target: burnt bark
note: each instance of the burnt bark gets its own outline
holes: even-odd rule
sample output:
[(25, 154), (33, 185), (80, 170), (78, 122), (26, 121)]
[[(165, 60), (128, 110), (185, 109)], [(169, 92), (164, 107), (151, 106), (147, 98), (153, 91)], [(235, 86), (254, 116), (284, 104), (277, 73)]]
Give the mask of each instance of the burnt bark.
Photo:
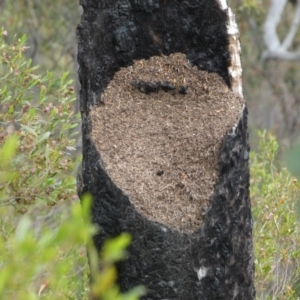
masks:
[(147, 294), (143, 299), (255, 299), (251, 207), (249, 193), (249, 151), (247, 127), (247, 109), (245, 106), (237, 125), (224, 136), (219, 165), (219, 174), (203, 224), (191, 235), (149, 220), (139, 213), (122, 190), (115, 185), (105, 170), (101, 155), (97, 150), (91, 137), (92, 127), (90, 113), (94, 105), (100, 105), (100, 97), (117, 70), (132, 64), (134, 59), (148, 58), (155, 55), (167, 55), (178, 52), (185, 53), (189, 61), (200, 69), (218, 73), (230, 87), (230, 77), (228, 73), (230, 54), (228, 47), (229, 40), (226, 26), (227, 16), (216, 1), (208, 0), (179, 1), (173, 0), (80, 0), (84, 11), (77, 29), (79, 44), (78, 57), (79, 67), (79, 78), (81, 83), (80, 104), (82, 119), (83, 152), (82, 173), (78, 191), (80, 196), (87, 192), (93, 196), (92, 221), (100, 225), (101, 230), (94, 238), (94, 244), (100, 250), (106, 238), (116, 236), (123, 232), (128, 232), (134, 237), (128, 251), (128, 258), (118, 265), (119, 276), (118, 282), (123, 292), (139, 284), (147, 286)]

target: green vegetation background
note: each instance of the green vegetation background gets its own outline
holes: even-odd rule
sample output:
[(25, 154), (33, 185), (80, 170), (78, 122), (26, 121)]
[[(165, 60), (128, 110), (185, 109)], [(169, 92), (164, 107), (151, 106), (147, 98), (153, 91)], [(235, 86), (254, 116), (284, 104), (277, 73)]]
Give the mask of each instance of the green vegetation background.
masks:
[[(79, 88), (76, 76), (77, 69), (75, 28), (79, 20), (80, 9), (76, 1), (36, 1), (32, 0), (11, 2), (5, 0), (0, 3), (0, 26), (4, 26), (0, 32), (0, 299), (96, 299), (137, 299), (144, 291), (138, 287), (123, 296), (115, 284), (116, 274), (114, 263), (126, 255), (125, 249), (131, 238), (125, 234), (115, 240), (108, 241), (102, 255), (101, 273), (97, 269), (96, 254), (91, 242), (91, 236), (97, 229), (89, 223), (88, 209), (90, 201), (87, 195), (82, 210), (76, 195), (75, 178), (80, 158), (79, 116), (75, 98)], [(245, 96), (249, 101), (251, 142), (255, 151), (251, 152), (251, 195), (253, 209), (257, 299), (300, 299), (300, 231), (297, 210), (300, 188), (300, 182), (283, 167), (282, 159), (285, 147), (297, 138), (295, 129), (273, 127), (272, 122), (259, 124), (252, 120), (263, 118), (259, 105), (263, 104), (265, 115), (269, 106), (277, 106), (279, 119), (284, 121), (280, 85), (276, 86), (276, 80), (284, 84), (292, 98), (298, 91), (296, 66), (286, 63), (272, 63), (263, 66), (258, 62), (263, 44), (252, 43), (261, 37), (261, 27), (267, 7), (267, 1), (250, 0), (243, 2), (232, 0), (230, 4), (235, 8), (242, 33)], [(288, 161), (293, 172), (297, 175), (298, 152), (297, 148), (290, 153)], [(92, 265), (91, 271), (96, 279), (90, 289), (87, 262), (87, 251)], [(279, 65), (284, 68), (274, 77), (271, 73)], [(258, 76), (271, 77), (264, 81)], [(266, 127), (269, 131), (257, 130)]]

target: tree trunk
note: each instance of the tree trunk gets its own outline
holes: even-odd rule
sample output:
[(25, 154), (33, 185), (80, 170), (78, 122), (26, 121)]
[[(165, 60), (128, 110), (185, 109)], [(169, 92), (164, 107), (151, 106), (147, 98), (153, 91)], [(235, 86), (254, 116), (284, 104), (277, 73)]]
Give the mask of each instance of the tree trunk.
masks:
[(87, 192), (93, 195), (92, 218), (102, 229), (94, 238), (94, 243), (99, 251), (107, 238), (116, 236), (125, 231), (132, 235), (133, 240), (128, 250), (128, 257), (118, 265), (118, 282), (123, 292), (139, 284), (146, 285), (147, 293), (144, 299), (255, 299), (251, 208), (249, 194), (249, 152), (247, 126), (247, 110), (242, 95), (238, 33), (234, 18), (225, 0), (160, 1), (156, 0), (80, 0), (83, 12), (77, 31), (79, 46), (78, 52), (79, 78), (81, 83), (80, 104), (82, 119), (83, 151), (82, 173), (78, 178), (78, 192), (80, 196)]

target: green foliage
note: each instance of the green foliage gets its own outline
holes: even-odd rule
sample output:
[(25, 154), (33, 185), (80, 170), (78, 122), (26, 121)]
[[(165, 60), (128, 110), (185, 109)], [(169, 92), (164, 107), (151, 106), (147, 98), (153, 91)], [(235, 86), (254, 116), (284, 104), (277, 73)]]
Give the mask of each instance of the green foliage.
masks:
[(278, 149), (278, 145), (274, 136), (265, 132), (260, 132), (259, 135), (260, 140), (258, 153), (251, 152), (251, 196), (253, 207), (254, 229), (254, 239), (256, 263), (256, 286), (258, 293), (259, 299), (296, 299), (295, 291), (297, 288), (296, 284), (300, 278), (300, 268), (299, 264), (300, 258), (300, 229), (296, 211), (297, 207), (297, 203), (300, 193), (300, 182), (295, 178), (284, 168), (280, 168), (276, 166), (276, 157)]
[[(15, 228), (11, 228), (0, 220), (1, 229), (0, 242), (0, 299), (28, 300), (41, 299), (88, 299), (92, 295), (92, 299), (123, 300), (136, 300), (145, 292), (140, 286), (122, 295), (116, 283), (116, 270), (114, 263), (125, 256), (124, 250), (130, 240), (126, 233), (115, 239), (107, 242), (104, 248), (109, 248), (110, 252), (104, 251), (102, 257), (99, 268), (98, 259), (94, 259), (99, 256), (92, 245), (91, 235), (96, 232), (96, 228), (89, 221), (90, 199), (86, 196), (82, 206), (77, 202), (72, 203), (72, 213), (55, 230), (45, 227), (39, 236), (35, 234), (32, 219), (26, 214), (19, 219)], [(89, 258), (92, 263), (94, 280), (91, 286), (91, 293), (88, 287), (87, 256), (84, 245), (88, 245)]]
[(47, 70), (59, 72), (68, 70), (74, 79), (77, 67), (73, 66), (76, 62), (76, 47), (77, 49), (75, 29), (79, 21), (80, 10), (79, 1), (59, 0), (60, 1), (45, 0), (41, 1), (37, 0), (17, 1), (2, 0), (0, 3), (0, 24), (10, 30), (7, 39), (10, 43), (13, 42), (14, 35), (20, 36), (26, 33), (30, 47), (27, 54), (34, 61), (34, 65), (39, 65), (41, 68), (41, 74), (45, 74)]
[(10, 224), (1, 220), (0, 253), (0, 260), (2, 263), (0, 269), (0, 299), (39, 299), (41, 295), (46, 299), (67, 299), (66, 295), (73, 299), (83, 299), (86, 294), (86, 289), (87, 279), (83, 277), (79, 278), (77, 271), (80, 267), (85, 266), (86, 256), (85, 252), (82, 246), (87, 242), (87, 237), (96, 230), (87, 223), (83, 221), (79, 203), (73, 203), (71, 218), (56, 229), (44, 228), (40, 236), (35, 236), (33, 220), (27, 214), (21, 217), (16, 224), (16, 228), (12, 228)]
[[(115, 262), (125, 257), (125, 249), (131, 239), (126, 233), (106, 243), (99, 263), (99, 256), (92, 244), (92, 235), (96, 233), (97, 228), (91, 224), (89, 215), (91, 200), (87, 195), (80, 206), (78, 199), (74, 200), (75, 190), (74, 169), (77, 162), (70, 158), (74, 142), (71, 136), (72, 129), (78, 124), (78, 116), (73, 116), (72, 107), (74, 99), (73, 88), (65, 73), (58, 79), (52, 72), (43, 77), (37, 73), (37, 68), (33, 68), (30, 61), (24, 59), (23, 54), (26, 49), (24, 36), (12, 45), (8, 45), (4, 40), (7, 31), (0, 30), (0, 191), (0, 299), (28, 300), (37, 299), (89, 299), (114, 300), (137, 300), (144, 290), (138, 287), (122, 295), (116, 283), (116, 271)], [(86, 245), (88, 253), (93, 281), (90, 289), (87, 261)], [(45, 214), (50, 215), (50, 223), (42, 225), (39, 218)], [(72, 208), (67, 209), (66, 204), (57, 216), (54, 209), (66, 203)]]
[[(26, 212), (26, 206), (37, 201), (42, 201), (52, 205), (61, 200), (69, 199), (74, 193), (74, 176), (72, 172), (74, 168), (74, 161), (70, 158), (70, 154), (74, 149), (74, 142), (70, 130), (78, 125), (79, 116), (73, 116), (72, 105), (75, 99), (72, 82), (66, 80), (67, 74), (63, 74), (59, 79), (52, 73), (48, 72), (46, 76), (37, 75), (37, 68), (31, 66), (31, 60), (27, 61), (22, 55), (26, 49), (25, 45), (26, 37), (24, 36), (12, 45), (5, 44), (3, 29), (0, 33), (0, 142), (1, 146), (0, 150), (1, 156), (0, 175), (4, 172), (4, 163), (8, 165), (10, 174), (15, 174), (12, 178), (0, 181), (0, 191), (2, 195), (0, 205), (11, 204), (18, 206), (19, 212)], [(16, 153), (5, 149), (13, 147)]]

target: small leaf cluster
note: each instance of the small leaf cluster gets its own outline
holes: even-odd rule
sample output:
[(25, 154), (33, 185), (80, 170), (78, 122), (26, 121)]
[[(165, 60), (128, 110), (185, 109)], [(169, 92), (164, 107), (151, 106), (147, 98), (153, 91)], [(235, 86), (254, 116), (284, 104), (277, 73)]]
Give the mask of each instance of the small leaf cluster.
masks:
[[(15, 175), (0, 182), (1, 205), (10, 204), (15, 205), (20, 213), (26, 213), (28, 205), (33, 204), (37, 201), (46, 201), (48, 205), (53, 205), (59, 201), (70, 198), (74, 191), (74, 177), (72, 173), (76, 165), (70, 156), (74, 150), (74, 130), (72, 135), (72, 130), (78, 126), (79, 116), (73, 114), (73, 104), (75, 97), (72, 82), (67, 80), (67, 72), (59, 78), (49, 71), (44, 77), (37, 73), (37, 67), (33, 67), (31, 61), (24, 58), (26, 35), (17, 40), (11, 45), (5, 42), (6, 31), (2, 29), (0, 33), (0, 152), (9, 153), (4, 148), (8, 148), (13, 139), (16, 146), (14, 160), (6, 161), (9, 165), (10, 174)], [(1, 157), (0, 174), (4, 172), (4, 158), (2, 153)]]
[(121, 294), (119, 286), (115, 284), (117, 277), (117, 270), (115, 264), (115, 262), (122, 260), (126, 257), (126, 252), (123, 250), (131, 243), (131, 237), (128, 233), (124, 233), (119, 236), (115, 238), (106, 240), (101, 253), (100, 258), (100, 268), (103, 272), (99, 272), (99, 264), (98, 262), (99, 256), (94, 247), (89, 247), (89, 252), (90, 268), (92, 280), (91, 289), (90, 294), (92, 299), (109, 300), (138, 300), (140, 296), (144, 295), (145, 291), (144, 287), (138, 286), (127, 292), (123, 294)]
[(251, 153), (251, 179), (250, 183), (251, 198), (253, 207), (255, 256), (256, 260), (256, 284), (258, 299), (295, 299), (299, 296), (300, 268), (300, 229), (297, 211), (297, 204), (300, 194), (300, 183), (296, 178), (291, 175), (287, 169), (278, 166), (277, 154), (279, 147), (275, 137), (269, 133), (265, 132), (259, 132), (259, 151)]

